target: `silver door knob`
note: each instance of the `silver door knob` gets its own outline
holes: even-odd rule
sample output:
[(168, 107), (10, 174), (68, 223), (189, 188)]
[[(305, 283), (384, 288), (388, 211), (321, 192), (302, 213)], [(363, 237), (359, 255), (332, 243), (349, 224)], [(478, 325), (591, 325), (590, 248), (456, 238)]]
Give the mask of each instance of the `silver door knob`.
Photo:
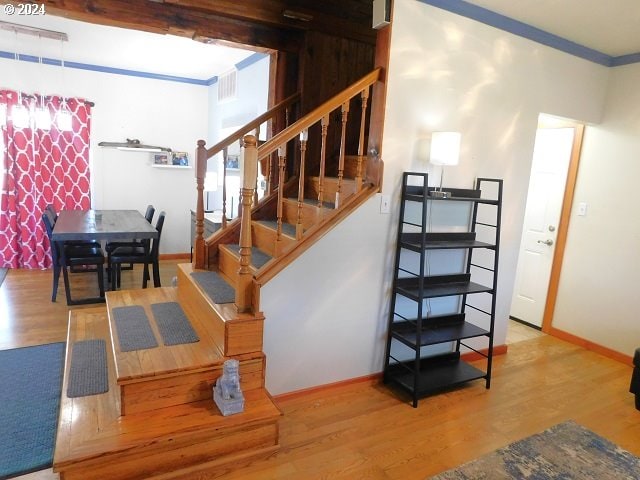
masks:
[(554, 242), (550, 239), (549, 239), (542, 241), (543, 240), (538, 240), (537, 243), (542, 244), (546, 244), (548, 246), (552, 246)]

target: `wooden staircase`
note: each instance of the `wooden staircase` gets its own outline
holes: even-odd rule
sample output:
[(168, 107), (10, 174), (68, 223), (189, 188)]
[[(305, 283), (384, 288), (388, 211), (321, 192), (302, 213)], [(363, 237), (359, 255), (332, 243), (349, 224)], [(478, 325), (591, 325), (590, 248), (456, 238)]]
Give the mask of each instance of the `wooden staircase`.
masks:
[[(273, 453), (278, 447), (278, 419), (281, 414), (264, 388), (265, 358), (262, 352), (262, 322), (242, 317), (222, 322), (230, 305), (217, 305), (193, 300), (198, 287), (190, 279), (187, 265), (180, 269), (183, 286), (107, 293), (107, 309), (102, 308), (70, 311), (65, 372), (53, 470), (64, 480), (172, 478), (197, 472), (246, 463), (256, 458)], [(156, 348), (126, 352), (120, 351), (112, 312), (116, 306), (143, 305), (149, 319), (154, 318), (149, 305), (160, 302), (179, 302), (201, 341), (194, 343), (170, 346), (160, 345)], [(109, 391), (103, 394), (72, 398), (66, 397), (72, 351), (75, 341), (103, 338), (107, 343)], [(241, 384), (245, 397), (245, 412), (227, 417), (222, 416), (212, 400), (212, 386), (221, 374), (223, 362), (230, 357), (240, 361)], [(161, 338), (154, 323), (150, 322), (157, 338)]]
[[(199, 141), (196, 164), (197, 189), (196, 236), (193, 264), (178, 265), (177, 287), (108, 292), (106, 308), (70, 311), (65, 374), (53, 468), (62, 480), (195, 478), (203, 471), (213, 474), (273, 453), (279, 448), (278, 423), (280, 413), (265, 389), (266, 358), (263, 352), (264, 316), (260, 310), (260, 288), (378, 190), (379, 184), (368, 176), (371, 162), (379, 161), (364, 155), (365, 115), (369, 89), (380, 73), (376, 70), (319, 108), (262, 143), (247, 134), (297, 99), (295, 95), (207, 151)], [(225, 156), (229, 143), (243, 139), (245, 171), (262, 166), (269, 186), (259, 203), (254, 188), (257, 179), (243, 180), (241, 217), (228, 221), (223, 207), (223, 227), (207, 239), (203, 238), (203, 189), (206, 159), (222, 151)], [(197, 334), (199, 342), (168, 346), (158, 340), (159, 347), (121, 352), (114, 308), (141, 305), (157, 339), (161, 338), (151, 307), (152, 303), (177, 302)], [(66, 396), (74, 342), (102, 338), (107, 343), (108, 393), (72, 398)], [(225, 418), (212, 401), (212, 388), (227, 358), (239, 360), (245, 411)], [(358, 95), (363, 100), (358, 155), (346, 155), (345, 132), (349, 101)], [(332, 163), (325, 157), (329, 114), (335, 107), (342, 110), (340, 155)], [(320, 169), (310, 174), (305, 173), (307, 131), (315, 123), (322, 125)], [(236, 295), (233, 303), (216, 303), (194, 275), (211, 275), (231, 286)], [(291, 157), (298, 164), (287, 167), (286, 151), (300, 153)]]

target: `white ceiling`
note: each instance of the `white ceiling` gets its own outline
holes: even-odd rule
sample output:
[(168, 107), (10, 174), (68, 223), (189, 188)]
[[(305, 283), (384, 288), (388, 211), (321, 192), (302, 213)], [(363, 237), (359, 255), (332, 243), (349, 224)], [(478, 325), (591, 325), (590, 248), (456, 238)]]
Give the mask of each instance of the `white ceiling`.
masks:
[(3, 11), (0, 15), (0, 21), (31, 26), (66, 33), (70, 39), (66, 42), (0, 30), (0, 50), (48, 58), (58, 59), (94, 65), (205, 80), (230, 70), (233, 66), (255, 52), (244, 49), (239, 49), (201, 43), (187, 38), (91, 24), (50, 15), (38, 16), (8, 16)]
[(613, 57), (640, 52), (640, 0), (465, 0), (468, 2), (519, 21)]

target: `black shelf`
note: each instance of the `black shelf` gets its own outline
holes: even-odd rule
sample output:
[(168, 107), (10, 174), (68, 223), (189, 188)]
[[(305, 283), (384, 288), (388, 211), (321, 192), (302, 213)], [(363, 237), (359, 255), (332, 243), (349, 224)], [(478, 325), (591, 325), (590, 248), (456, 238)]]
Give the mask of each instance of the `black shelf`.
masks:
[[(461, 360), (456, 352), (439, 356), (422, 359), (420, 363), (420, 370), (414, 375), (412, 362), (405, 362), (393, 365), (388, 371), (385, 380), (396, 384), (411, 394), (421, 397), (447, 389), (475, 380), (486, 378), (487, 373)], [(418, 388), (414, 390), (414, 380), (417, 380)]]
[[(472, 202), (484, 204), (497, 205), (500, 199), (495, 199), (481, 198), (481, 191), (474, 189), (465, 189), (443, 188), (442, 192), (448, 192), (452, 195), (446, 198), (433, 196), (429, 194), (436, 189), (433, 187), (428, 187), (426, 196), (428, 200), (463, 202)], [(422, 186), (407, 186), (406, 192), (403, 196), (403, 199), (416, 202), (423, 202), (425, 197), (425, 188)]]
[[(420, 330), (417, 327), (418, 319), (393, 322), (391, 330), (393, 337), (413, 349), (424, 346), (489, 335), (489, 331), (471, 323), (464, 321), (464, 313), (458, 314), (424, 318)], [(420, 342), (416, 340), (420, 331)]]
[[(428, 175), (423, 173), (404, 172), (401, 199), (421, 203), (420, 218), (404, 218), (407, 201), (400, 202), (400, 213), (389, 319), (384, 372), (384, 381), (397, 384), (413, 396), (413, 406), (417, 407), (419, 397), (478, 379), (485, 379), (486, 389), (490, 388), (494, 331), (503, 183), (498, 179), (477, 178), (475, 189), (442, 188), (452, 196), (445, 198), (431, 195), (434, 187), (428, 187)], [(471, 206), (467, 231), (461, 231), (459, 222), (457, 231), (427, 232), (427, 226), (431, 226), (430, 205), (432, 201), (447, 202), (468, 202)], [(465, 256), (465, 266), (457, 272), (443, 275), (428, 275), (431, 261), (440, 257), (427, 255), (426, 251), (459, 249)], [(484, 370), (461, 361), (461, 350), (463, 346), (485, 357), (486, 366)], [(490, 296), (491, 306), (480, 310), (467, 303), (467, 296), (483, 292)], [(412, 359), (398, 359), (396, 351), (392, 354), (392, 345), (403, 345), (413, 350)], [(483, 285), (472, 280), (479, 272), (478, 267), (490, 276), (490, 285)], [(457, 306), (456, 310), (442, 315), (431, 315), (431, 307), (437, 309), (452, 304)], [(488, 184), (495, 193), (496, 199), (482, 198), (482, 187)], [(467, 345), (462, 341), (474, 338), (488, 342), (485, 355), (483, 345)], [(440, 297), (459, 297), (457, 302), (447, 303), (423, 301)], [(435, 345), (447, 346), (454, 351), (445, 354), (435, 355)], [(476, 229), (481, 225), (483, 235), (489, 235), (489, 242), (476, 240)], [(494, 215), (492, 223), (477, 222), (479, 210), (484, 219), (488, 215)], [(491, 250), (494, 255), (473, 256), (478, 249)], [(396, 311), (396, 301), (399, 296), (414, 302), (401, 302), (401, 311)], [(406, 257), (400, 260), (403, 250), (418, 253)], [(466, 307), (473, 308), (473, 315), (466, 317)], [(482, 328), (473, 322), (477, 319), (489, 327)], [(457, 209), (455, 215), (464, 214), (464, 210)], [(412, 208), (411, 215), (415, 217), (416, 211)], [(417, 178), (422, 185), (415, 185)]]
[(423, 288), (420, 292), (419, 277), (398, 278), (395, 292), (404, 296), (418, 302), (424, 299), (447, 296), (462, 295), (487, 292), (492, 292), (493, 288), (470, 281), (470, 274), (458, 274), (454, 275), (440, 275), (423, 277)]
[(475, 240), (475, 232), (459, 232), (427, 233), (423, 234), (418, 232), (402, 233), (400, 247), (421, 253), (423, 249), (422, 237), (424, 237), (424, 250), (441, 249), (463, 249), (478, 248), (495, 249), (495, 245)]

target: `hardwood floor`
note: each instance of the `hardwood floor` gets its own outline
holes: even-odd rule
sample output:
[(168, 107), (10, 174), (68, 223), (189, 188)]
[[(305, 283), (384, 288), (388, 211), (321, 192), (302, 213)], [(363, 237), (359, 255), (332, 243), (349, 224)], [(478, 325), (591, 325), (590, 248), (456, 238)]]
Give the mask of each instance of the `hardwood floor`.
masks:
[[(189, 478), (235, 480), (343, 478), (348, 479), (422, 479), (476, 458), (495, 449), (569, 419), (573, 420), (640, 456), (640, 412), (634, 409), (634, 397), (628, 391), (632, 368), (553, 337), (545, 335), (511, 344), (507, 354), (495, 358), (492, 388), (486, 391), (482, 382), (421, 400), (418, 409), (412, 409), (407, 398), (373, 380), (328, 388), (298, 396), (284, 397), (276, 402), (284, 413), (280, 425), (281, 450), (269, 459), (238, 467), (221, 475), (199, 475)], [(55, 304), (50, 302), (50, 272), (11, 272), (0, 289), (0, 344), (2, 348), (65, 340), (67, 309), (61, 295)], [(169, 285), (176, 262), (163, 262), (163, 285)], [(22, 477), (29, 480), (50, 480), (58, 478), (50, 470)], [(125, 272), (133, 285), (137, 287), (140, 273)]]
[(546, 334), (534, 328), (514, 320), (509, 319), (508, 323), (508, 327), (506, 340), (506, 344), (509, 345), (522, 341), (540, 337)]

